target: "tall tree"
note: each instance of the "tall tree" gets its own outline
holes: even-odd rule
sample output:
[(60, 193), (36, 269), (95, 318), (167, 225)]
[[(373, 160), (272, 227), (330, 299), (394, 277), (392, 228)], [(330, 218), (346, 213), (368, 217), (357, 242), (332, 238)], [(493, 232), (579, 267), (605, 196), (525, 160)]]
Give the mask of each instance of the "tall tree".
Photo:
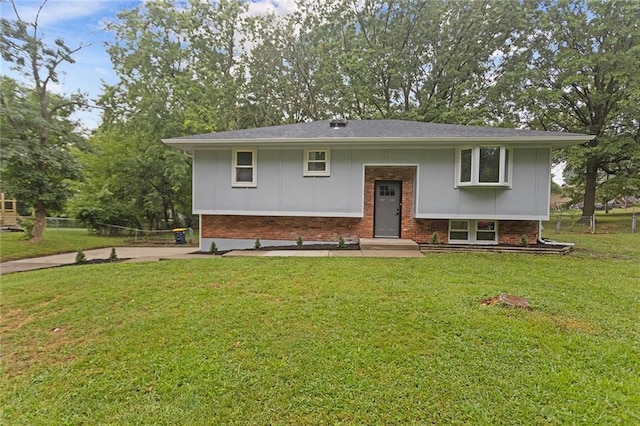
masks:
[(489, 0), (474, 2), (435, 0), (363, 0), (335, 0), (328, 2), (301, 2), (297, 13), (278, 19), (268, 17), (263, 19), (253, 40), (255, 45), (249, 55), (250, 94), (255, 97), (257, 105), (261, 100), (280, 105), (286, 116), (283, 121), (300, 121), (337, 115), (355, 118), (369, 116), (384, 118), (397, 117), (468, 124), (487, 122), (486, 100), (495, 81), (503, 75), (512, 56), (515, 39), (524, 37), (525, 9), (521, 4)]
[[(107, 48), (119, 81), (106, 88), (100, 102), (104, 109), (103, 123), (91, 144), (96, 153), (114, 152), (112, 156), (102, 157), (102, 161), (112, 163), (118, 162), (117, 179), (113, 179), (114, 174), (102, 173), (106, 167), (87, 161), (104, 181), (90, 183), (91, 187), (100, 189), (102, 204), (110, 195), (122, 208), (123, 217), (130, 217), (129, 211), (144, 212), (144, 218), (151, 229), (172, 218), (174, 225), (190, 219), (191, 165), (188, 157), (162, 144), (161, 138), (238, 128), (240, 117), (237, 99), (244, 75), (234, 47), (241, 36), (242, 15), (246, 10), (246, 3), (235, 0), (222, 0), (216, 3), (196, 1), (188, 2), (164, 0), (144, 4), (118, 14), (117, 20), (106, 27), (114, 33), (114, 40)], [(129, 202), (123, 203), (120, 197), (124, 194)], [(115, 151), (109, 144), (117, 145)]]
[(638, 170), (637, 160), (640, 147), (640, 102), (640, 9), (635, 1), (545, 0), (534, 4), (529, 42), (521, 51), (521, 68), (517, 70), (518, 84), (510, 88), (512, 99), (520, 108), (520, 113), (532, 128), (594, 134), (595, 138), (591, 142), (565, 149), (558, 159), (568, 161), (568, 167), (574, 176), (581, 176), (584, 202), (583, 216), (590, 216), (594, 213), (597, 187), (601, 177), (611, 173), (620, 177)]
[(13, 68), (28, 82), (29, 87), (3, 79), (2, 90), (3, 128), (2, 141), (3, 181), (12, 194), (33, 207), (35, 221), (31, 233), (31, 241), (41, 241), (46, 225), (47, 210), (61, 208), (70, 194), (66, 189), (65, 180), (78, 178), (78, 170), (75, 160), (69, 153), (70, 147), (77, 143), (76, 126), (70, 119), (71, 112), (85, 105), (85, 97), (79, 93), (66, 97), (52, 94), (50, 85), (58, 82), (58, 70), (61, 64), (74, 62), (73, 55), (84, 47), (69, 48), (62, 39), (56, 39), (53, 45), (47, 45), (39, 31), (38, 19), (47, 1), (41, 4), (33, 22), (26, 22), (20, 17), (15, 4), (12, 0), (16, 20), (1, 19), (0, 48), (4, 60), (11, 63)]

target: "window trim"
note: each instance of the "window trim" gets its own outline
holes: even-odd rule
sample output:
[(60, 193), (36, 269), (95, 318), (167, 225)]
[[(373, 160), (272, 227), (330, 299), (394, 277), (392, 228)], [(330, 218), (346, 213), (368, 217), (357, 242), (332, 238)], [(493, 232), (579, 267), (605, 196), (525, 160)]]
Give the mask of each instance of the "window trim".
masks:
[[(326, 148), (307, 148), (304, 150), (303, 167), (303, 176), (330, 176), (330, 149)], [(309, 163), (316, 162), (323, 162), (321, 161), (313, 161), (309, 159), (309, 154), (313, 152), (325, 152), (325, 161), (324, 159), (325, 166), (325, 170), (321, 171), (309, 170)]]
[[(257, 187), (257, 154), (255, 149), (234, 149), (232, 152), (232, 187)], [(252, 169), (252, 181), (248, 182), (241, 181), (237, 181), (237, 172), (236, 174), (238, 168), (248, 168)], [(237, 165), (238, 153), (244, 153), (248, 152), (252, 154), (252, 163), (250, 166), (242, 165)]]
[[(461, 147), (456, 150), (455, 172), (456, 178), (456, 187), (472, 187), (511, 188), (512, 184), (513, 160), (513, 150), (511, 146), (498, 144), (484, 144), (480, 145), (466, 146)], [(480, 182), (480, 153), (482, 148), (500, 148), (499, 167), (499, 175), (498, 182)], [(469, 150), (471, 151), (470, 177), (470, 181), (462, 181), (462, 153)]]
[[(487, 245), (497, 245), (499, 241), (499, 220), (471, 219), (449, 219), (448, 240), (450, 244), (464, 244)], [(467, 240), (451, 239), (451, 232), (454, 231), (462, 232), (462, 229), (452, 228), (452, 222), (467, 222)], [(477, 225), (481, 222), (494, 222), (494, 231), (480, 231)], [(484, 240), (478, 239), (478, 232), (495, 232), (494, 240)]]

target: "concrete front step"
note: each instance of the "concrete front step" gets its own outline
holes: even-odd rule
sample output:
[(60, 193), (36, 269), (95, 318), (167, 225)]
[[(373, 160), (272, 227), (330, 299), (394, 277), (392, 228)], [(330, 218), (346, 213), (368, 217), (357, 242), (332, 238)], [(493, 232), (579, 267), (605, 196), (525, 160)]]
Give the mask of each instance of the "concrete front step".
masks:
[(373, 238), (361, 238), (359, 241), (360, 249), (364, 251), (371, 250), (412, 250), (419, 251), (419, 245), (415, 241), (408, 239)]

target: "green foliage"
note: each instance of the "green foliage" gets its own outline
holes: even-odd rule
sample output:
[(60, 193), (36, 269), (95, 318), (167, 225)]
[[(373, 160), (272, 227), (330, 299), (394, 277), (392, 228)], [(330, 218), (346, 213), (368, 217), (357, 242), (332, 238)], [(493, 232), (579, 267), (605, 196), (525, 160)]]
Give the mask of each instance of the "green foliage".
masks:
[(216, 245), (215, 241), (212, 241), (209, 248), (209, 253), (213, 255), (214, 255), (217, 253), (218, 249), (217, 244)]
[(346, 246), (345, 241), (342, 235), (340, 235), (338, 239), (337, 247), (340, 248), (345, 248)]
[(254, 244), (254, 249), (260, 249), (261, 247), (261, 243), (260, 238), (256, 238)]
[(435, 233), (434, 231), (430, 239), (429, 243), (432, 244), (439, 244), (439, 235), (437, 231)]
[(75, 263), (79, 264), (84, 263), (87, 261), (86, 256), (83, 251), (82, 249), (79, 249), (76, 256)]
[(303, 240), (301, 236), (298, 236), (296, 240), (296, 244), (298, 248), (302, 248), (303, 244)]
[(22, 229), (24, 229), (25, 232), (24, 237), (29, 240), (32, 236), (32, 232), (34, 224), (34, 219), (31, 217), (27, 217), (29, 218), (25, 218), (21, 219), (19, 224)]
[(109, 257), (109, 261), (113, 262), (117, 260), (118, 258), (117, 256), (115, 247), (112, 247)]
[(503, 81), (498, 83), (508, 95), (501, 103), (509, 107), (520, 117), (525, 117), (529, 126), (546, 130), (567, 131), (596, 135), (594, 140), (588, 143), (569, 147), (556, 155), (556, 161), (567, 161), (567, 181), (581, 190), (584, 205), (583, 216), (593, 215), (597, 189), (609, 177), (625, 181), (640, 174), (640, 125), (637, 119), (640, 114), (640, 75), (637, 71), (638, 55), (640, 51), (640, 28), (637, 24), (639, 18), (637, 4), (626, 1), (588, 2), (581, 0), (568, 0), (555, 2), (531, 2), (528, 37), (516, 55), (516, 66)]
[(529, 245), (528, 238), (526, 234), (522, 234), (524, 235), (521, 235), (520, 244), (520, 246), (524, 247), (528, 247)]
[(53, 95), (49, 84), (58, 83), (58, 67), (65, 63), (73, 63), (73, 55), (81, 49), (82, 45), (75, 49), (69, 48), (62, 39), (56, 39), (53, 44), (47, 44), (39, 32), (38, 21), (45, 3), (43, 3), (37, 13), (34, 22), (25, 22), (16, 13), (15, 20), (0, 19), (0, 48), (3, 60), (8, 61), (26, 83), (19, 83), (3, 75), (0, 80), (0, 134), (2, 146), (0, 172), (4, 191), (32, 207), (35, 219), (32, 234), (33, 241), (40, 241), (46, 226), (46, 212), (62, 210), (71, 194), (69, 181), (81, 178), (80, 169), (71, 152), (72, 147), (81, 147), (83, 141), (79, 133), (79, 125), (70, 118), (76, 110), (85, 106), (86, 102), (84, 95), (78, 93), (70, 96)]
[(258, 126), (327, 118), (337, 115), (352, 118), (374, 117), (379, 118), (401, 118), (469, 124), (486, 122), (488, 110), (484, 105), (493, 84), (487, 80), (487, 74), (496, 80), (506, 71), (505, 63), (510, 59), (513, 41), (522, 31), (524, 8), (515, 3), (506, 4), (500, 1), (459, 3), (438, 0), (427, 3), (417, 0), (385, 2), (370, 0), (359, 6), (350, 0), (338, 0), (330, 2), (299, 2), (299, 12), (276, 20), (271, 16), (253, 18), (248, 36), (253, 46), (246, 65), (251, 78), (247, 83), (247, 99), (242, 108), (251, 119), (250, 126)]

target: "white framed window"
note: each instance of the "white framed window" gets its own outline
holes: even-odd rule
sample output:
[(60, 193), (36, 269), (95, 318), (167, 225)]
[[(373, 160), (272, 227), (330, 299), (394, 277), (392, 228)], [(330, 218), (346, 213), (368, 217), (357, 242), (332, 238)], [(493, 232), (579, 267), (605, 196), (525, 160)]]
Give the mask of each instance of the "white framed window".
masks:
[(462, 187), (469, 186), (510, 186), (512, 165), (511, 147), (500, 145), (481, 145), (483, 146), (464, 147), (457, 150), (456, 161), (457, 185)]
[(453, 219), (449, 221), (449, 243), (468, 244), (498, 244), (498, 221), (492, 220), (463, 220)]
[(449, 225), (449, 242), (460, 241), (465, 242), (469, 241), (469, 220), (450, 220)]
[(330, 176), (330, 150), (326, 149), (305, 149), (304, 154), (304, 176)]
[(257, 187), (256, 170), (256, 150), (234, 150), (233, 153), (232, 182), (232, 186), (237, 187)]
[(475, 235), (477, 243), (497, 243), (497, 233), (498, 221), (475, 221)]

